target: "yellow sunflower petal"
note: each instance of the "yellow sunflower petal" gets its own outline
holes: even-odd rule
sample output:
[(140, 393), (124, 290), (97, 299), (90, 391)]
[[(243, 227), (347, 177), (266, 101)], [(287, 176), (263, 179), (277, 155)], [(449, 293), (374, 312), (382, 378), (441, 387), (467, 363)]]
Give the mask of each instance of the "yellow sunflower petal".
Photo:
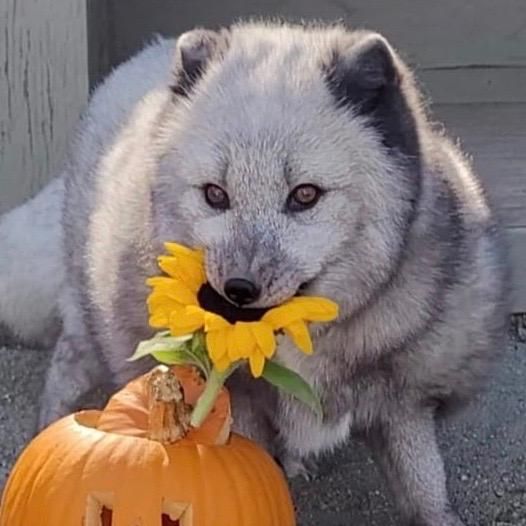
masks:
[(253, 377), (257, 378), (261, 376), (264, 368), (265, 362), (265, 356), (260, 352), (256, 350), (250, 355), (249, 360), (250, 367)]
[(155, 292), (148, 297), (147, 301), (148, 311), (150, 316), (149, 321), (150, 326), (154, 328), (164, 328), (168, 327), (171, 314), (175, 311), (180, 311), (185, 308), (183, 305), (165, 295)]
[(197, 263), (203, 264), (204, 256), (203, 251), (199, 249), (192, 249), (188, 247), (175, 243), (171, 242), (165, 242), (164, 246), (168, 253), (173, 256), (193, 259)]
[(158, 292), (152, 292), (147, 299), (147, 304), (150, 312), (162, 311), (163, 312), (169, 313), (175, 310), (181, 310), (184, 306), (184, 305), (170, 297)]
[(179, 270), (180, 272), (180, 267), (178, 267), (177, 260), (174, 256), (159, 256), (157, 259), (158, 264), (161, 269), (162, 270), (171, 277), (178, 279), (180, 278)]
[(231, 361), (235, 361), (241, 358), (237, 351), (235, 339), (235, 326), (231, 326), (223, 332), (225, 332), (227, 347), (227, 355)]
[(169, 288), (172, 282), (174, 281), (173, 278), (162, 276), (155, 276), (147, 279), (146, 282), (147, 285), (155, 289), (164, 287)]
[[(273, 329), (271, 325), (264, 321), (250, 323), (250, 328), (255, 339), (257, 346), (262, 353), (264, 357), (271, 358), (276, 350), (276, 343)], [(253, 354), (257, 352), (254, 350)]]
[(158, 329), (167, 328), (169, 325), (169, 316), (161, 312), (159, 312), (152, 314), (149, 318), (149, 322), (148, 322), (150, 327)]
[(227, 359), (227, 346), (226, 333), (223, 331), (214, 331), (206, 334), (206, 344), (209, 355), (214, 364), (215, 364), (226, 357)]
[(167, 296), (185, 305), (198, 305), (197, 296), (197, 290), (192, 290), (183, 282), (178, 279), (163, 277), (155, 277), (147, 279), (147, 284), (154, 288), (153, 292)]
[(297, 347), (306, 354), (312, 354), (313, 350), (312, 342), (305, 322), (301, 321), (296, 321), (291, 324), (284, 327), (284, 330), (288, 336), (292, 339)]
[(204, 270), (202, 264), (197, 264), (187, 258), (183, 258), (171, 256), (159, 256), (158, 261), (159, 267), (168, 275), (184, 283), (191, 290), (197, 292), (206, 280)]
[(274, 330), (278, 330), (289, 324), (302, 318), (302, 310), (290, 302), (288, 302), (266, 312), (262, 318), (262, 320), (266, 322), (272, 326)]
[(215, 368), (220, 372), (224, 372), (231, 364), (232, 363), (229, 358), (225, 355), (226, 356), (220, 359), (215, 362), (214, 363)]
[(205, 316), (205, 331), (212, 331), (225, 330), (232, 326), (230, 323), (222, 317), (212, 312), (206, 311)]
[(199, 307), (190, 305), (183, 310), (173, 312), (170, 318), (170, 331), (173, 336), (179, 336), (192, 333), (203, 327), (204, 321), (204, 310)]
[(338, 305), (334, 302), (325, 298), (317, 297), (295, 297), (289, 302), (289, 306), (297, 308), (301, 313), (301, 318), (308, 321), (320, 321), (318, 322), (330, 321), (336, 318), (339, 310)]
[(232, 334), (228, 341), (229, 355), (231, 359), (236, 360), (249, 357), (256, 347), (256, 340), (250, 328), (250, 323), (242, 322), (237, 322), (231, 332)]

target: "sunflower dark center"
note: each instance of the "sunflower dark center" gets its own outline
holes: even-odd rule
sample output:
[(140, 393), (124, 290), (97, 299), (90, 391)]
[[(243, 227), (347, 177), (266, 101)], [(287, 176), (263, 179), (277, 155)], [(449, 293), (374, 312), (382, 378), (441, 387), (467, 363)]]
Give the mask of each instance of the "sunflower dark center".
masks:
[(213, 288), (209, 283), (205, 283), (200, 289), (198, 293), (198, 301), (201, 307), (207, 311), (212, 312), (221, 316), (231, 323), (242, 321), (246, 322), (259, 321), (269, 309), (265, 308), (243, 308), (237, 307), (228, 301)]

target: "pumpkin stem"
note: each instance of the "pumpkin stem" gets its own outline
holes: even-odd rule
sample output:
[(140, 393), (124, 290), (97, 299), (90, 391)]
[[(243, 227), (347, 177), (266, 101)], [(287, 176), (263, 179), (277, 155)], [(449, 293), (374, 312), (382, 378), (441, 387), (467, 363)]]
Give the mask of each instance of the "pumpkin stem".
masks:
[(151, 372), (148, 382), (149, 394), (149, 439), (166, 444), (173, 443), (184, 437), (190, 429), (190, 422), (191, 406), (185, 403), (183, 389), (175, 374), (166, 365), (160, 365)]

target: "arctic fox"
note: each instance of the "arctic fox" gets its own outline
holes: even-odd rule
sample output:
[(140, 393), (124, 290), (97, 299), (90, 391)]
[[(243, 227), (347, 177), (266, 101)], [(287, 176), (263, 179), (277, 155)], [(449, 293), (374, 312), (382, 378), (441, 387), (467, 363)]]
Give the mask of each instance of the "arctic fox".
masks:
[[(138, 342), (152, 335), (147, 322), (145, 277), (157, 274), (156, 260), (165, 239), (206, 249), (207, 278), (218, 297), (244, 308), (267, 308), (298, 294), (326, 296), (340, 304), (339, 320), (313, 329), (315, 355), (305, 358), (284, 340), (277, 356), (315, 386), (322, 398), (326, 416), (321, 423), (308, 409), (260, 382), (248, 382), (243, 371), (232, 378), (235, 425), (278, 457), (289, 472), (301, 468), (301, 459), (342, 444), (354, 431), (364, 434), (389, 479), (405, 525), (456, 526), (462, 524), (448, 502), (444, 468), (435, 438), (435, 410), (468, 398), (479, 387), (502, 351), (507, 318), (507, 264), (499, 230), (479, 182), (457, 147), (432, 127), (410, 73), (391, 46), (380, 34), (333, 25), (298, 26), (273, 23), (242, 23), (216, 32), (198, 29), (171, 40), (159, 39), (114, 71), (96, 91), (79, 125), (60, 178), (31, 202), (2, 219), (0, 275), (0, 318), (19, 334), (35, 337), (56, 314), (63, 323), (43, 393), (40, 427), (72, 410), (77, 398), (109, 374), (118, 386), (152, 365), (125, 361)], [(39, 272), (28, 276), (21, 260), (30, 259)]]

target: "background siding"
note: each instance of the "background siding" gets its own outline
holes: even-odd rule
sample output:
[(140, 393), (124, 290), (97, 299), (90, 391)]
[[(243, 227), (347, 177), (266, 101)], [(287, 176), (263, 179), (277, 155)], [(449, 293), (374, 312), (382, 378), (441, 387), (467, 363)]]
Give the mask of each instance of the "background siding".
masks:
[(86, 100), (88, 91), (86, 17), (85, 0), (0, 0), (0, 213), (16, 205), (37, 192), (56, 171), (63, 158), (68, 138)]
[[(409, 63), (418, 66), (421, 78), (438, 102), (507, 102), (526, 101), (525, 77), (526, 57), (526, 2), (522, 0), (443, 0), (439, 2), (432, 0), (273, 0), (192, 0), (93, 0), (89, 3), (95, 16), (90, 27), (90, 38), (92, 57), (99, 63), (92, 70), (96, 77), (137, 50), (152, 33), (157, 32), (168, 35), (174, 35), (197, 25), (214, 26), (231, 23), (235, 18), (262, 15), (327, 20), (344, 19), (354, 26), (380, 30), (396, 45)], [(106, 34), (112, 38), (100, 38)]]
[(465, 150), (470, 153), (476, 170), (486, 185), (491, 200), (496, 206), (500, 221), (506, 228), (509, 240), (513, 265), (513, 307), (516, 312), (526, 312), (526, 103), (478, 103), (474, 104), (457, 104), (437, 105), (435, 114), (446, 124), (451, 135), (459, 137)]

